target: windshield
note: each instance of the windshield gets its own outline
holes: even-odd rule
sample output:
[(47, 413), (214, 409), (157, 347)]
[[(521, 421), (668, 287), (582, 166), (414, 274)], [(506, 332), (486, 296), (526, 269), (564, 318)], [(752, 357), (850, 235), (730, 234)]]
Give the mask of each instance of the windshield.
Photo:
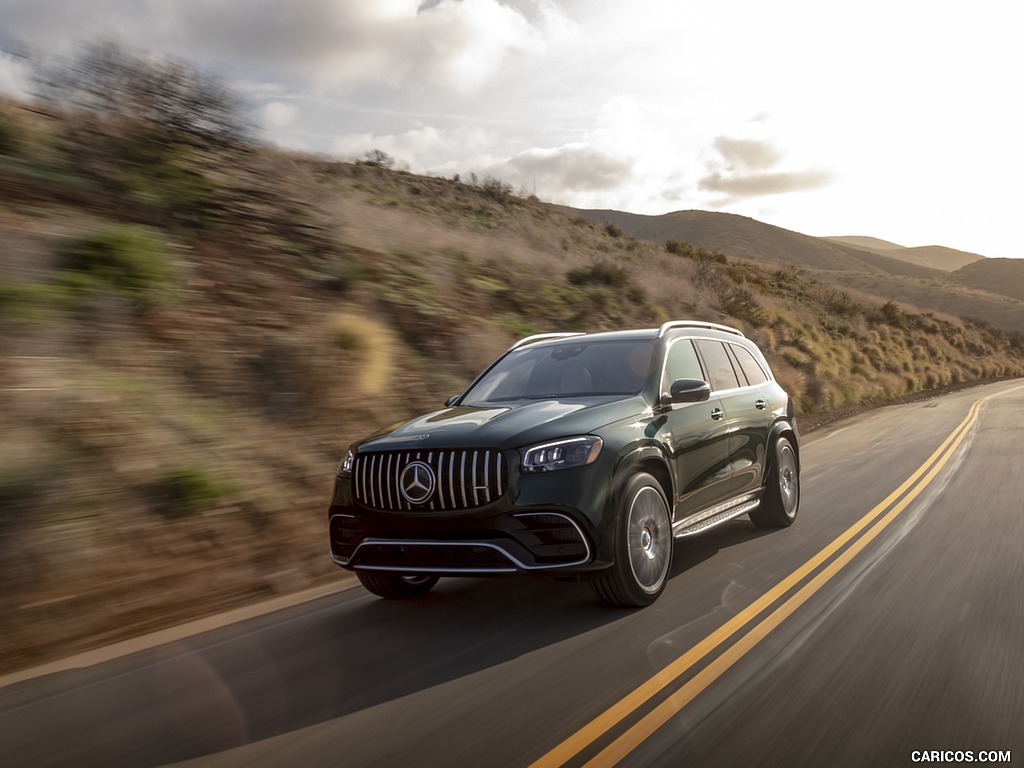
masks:
[(649, 377), (652, 368), (655, 345), (654, 339), (590, 342), (568, 341), (557, 345), (529, 346), (510, 352), (468, 391), (462, 401), (463, 405), (482, 405), (526, 399), (551, 399), (555, 398), (638, 394)]

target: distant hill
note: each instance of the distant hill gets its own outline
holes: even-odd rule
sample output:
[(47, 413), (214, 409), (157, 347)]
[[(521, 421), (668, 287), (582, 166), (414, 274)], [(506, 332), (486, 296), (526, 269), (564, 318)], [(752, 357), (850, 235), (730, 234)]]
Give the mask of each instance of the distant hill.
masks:
[(1024, 259), (992, 258), (973, 262), (953, 272), (950, 277), (962, 284), (1024, 301)]
[(903, 248), (905, 247), (879, 238), (864, 236), (834, 236), (823, 238), (823, 239), (856, 247), (875, 250), (890, 250)]
[[(690, 210), (654, 216), (635, 214), (611, 210), (575, 210), (576, 214), (598, 223), (612, 224), (628, 234), (638, 238), (662, 243), (671, 239), (685, 241), (694, 246), (722, 252), (729, 256), (767, 264), (788, 265), (815, 270), (886, 274), (925, 277), (941, 274), (939, 270), (893, 255), (881, 248), (869, 250), (846, 241), (871, 240), (881, 244), (887, 242), (870, 238), (819, 238), (806, 235), (735, 214)], [(907, 250), (895, 244), (888, 244), (893, 250), (893, 254)]]
[(935, 245), (916, 247), (904, 247), (878, 238), (859, 236), (821, 238), (831, 243), (850, 246), (928, 268), (950, 272), (969, 264), (987, 258), (982, 255)]
[(611, 210), (575, 210), (576, 214), (598, 223), (613, 224), (624, 232), (638, 238), (662, 243), (671, 239), (685, 241), (697, 247), (720, 251), (732, 257), (764, 263), (830, 270), (855, 270), (874, 269), (862, 260), (857, 249), (770, 225), (751, 218), (734, 214), (693, 210), (681, 211), (655, 216), (635, 214)]
[(995, 259), (940, 246), (908, 247), (868, 236), (812, 237), (736, 214), (691, 210), (652, 216), (609, 210), (581, 210), (562, 207), (565, 212), (605, 226), (613, 225), (627, 235), (663, 244), (669, 240), (680, 240), (700, 248), (718, 251), (731, 258), (739, 258), (770, 265), (791, 265), (806, 270), (816, 278), (925, 309), (981, 319), (1005, 329), (1024, 333), (1024, 260)]

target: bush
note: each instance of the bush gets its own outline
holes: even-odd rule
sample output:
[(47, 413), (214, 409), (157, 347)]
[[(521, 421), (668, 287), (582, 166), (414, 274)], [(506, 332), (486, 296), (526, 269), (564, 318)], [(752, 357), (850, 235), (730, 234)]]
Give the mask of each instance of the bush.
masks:
[(167, 258), (158, 232), (149, 228), (133, 225), (112, 225), (100, 231), (72, 241), (62, 249), (59, 255), (60, 282), (74, 293), (84, 298), (105, 290), (120, 293), (130, 298), (139, 310), (145, 311), (162, 302), (176, 281), (174, 270)]
[(166, 474), (157, 484), (156, 488), (160, 504), (161, 514), (168, 519), (179, 519), (195, 515), (224, 498), (235, 494), (237, 491), (232, 484), (203, 468), (195, 467), (184, 467)]
[(7, 114), (0, 112), (0, 155), (15, 155), (18, 149), (19, 139), (14, 123)]
[(237, 144), (247, 137), (248, 131), (241, 100), (218, 78), (199, 72), (186, 63), (170, 58), (152, 56), (109, 41), (102, 41), (86, 46), (72, 59), (36, 63), (32, 73), (36, 95), (44, 102), (62, 109), (76, 109), (137, 124), (141, 123), (162, 134), (223, 145)]
[(596, 264), (590, 267), (580, 267), (569, 270), (565, 275), (571, 284), (582, 286), (589, 285), (595, 285), (621, 288), (626, 286), (631, 282), (628, 273), (624, 268), (610, 264)]

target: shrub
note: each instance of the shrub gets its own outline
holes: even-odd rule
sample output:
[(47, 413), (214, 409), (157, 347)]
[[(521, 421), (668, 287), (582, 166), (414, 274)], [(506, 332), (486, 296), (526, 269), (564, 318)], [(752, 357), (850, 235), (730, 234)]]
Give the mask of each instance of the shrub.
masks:
[(71, 242), (61, 249), (59, 256), (60, 282), (72, 292), (86, 298), (97, 291), (110, 290), (125, 295), (131, 299), (139, 310), (148, 310), (165, 300), (175, 281), (175, 272), (165, 254), (159, 233), (152, 229), (135, 225), (114, 225)]
[(365, 152), (360, 161), (363, 164), (386, 169), (390, 169), (394, 168), (396, 161), (394, 157), (382, 150), (375, 148)]
[(172, 471), (162, 477), (155, 485), (161, 514), (168, 519), (179, 519), (195, 515), (224, 498), (236, 494), (237, 490), (231, 483), (201, 467), (185, 467)]
[(610, 264), (603, 263), (587, 267), (580, 267), (569, 270), (565, 275), (571, 284), (582, 286), (589, 285), (596, 285), (621, 288), (627, 286), (631, 280), (625, 268)]
[(18, 149), (19, 139), (14, 123), (7, 114), (0, 112), (0, 155), (15, 155)]

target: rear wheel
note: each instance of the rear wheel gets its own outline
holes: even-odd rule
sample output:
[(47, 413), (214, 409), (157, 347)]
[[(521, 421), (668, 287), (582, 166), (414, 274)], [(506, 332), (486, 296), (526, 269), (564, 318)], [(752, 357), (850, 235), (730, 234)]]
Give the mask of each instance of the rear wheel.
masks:
[(800, 497), (799, 468), (795, 451), (788, 438), (780, 437), (774, 443), (774, 456), (766, 484), (764, 496), (760, 505), (749, 513), (750, 520), (758, 527), (785, 527), (792, 524), (797, 514)]
[(592, 587), (599, 598), (610, 605), (629, 607), (642, 607), (652, 604), (661, 594), (667, 581), (672, 558), (673, 541), (668, 503), (660, 485), (650, 474), (638, 473), (628, 481), (622, 494), (615, 526), (615, 556), (613, 565), (592, 582)]
[(387, 599), (406, 599), (416, 597), (427, 593), (439, 581), (439, 577), (430, 575), (408, 575), (385, 573), (376, 573), (357, 571), (356, 575), (363, 586), (369, 591), (374, 594)]

